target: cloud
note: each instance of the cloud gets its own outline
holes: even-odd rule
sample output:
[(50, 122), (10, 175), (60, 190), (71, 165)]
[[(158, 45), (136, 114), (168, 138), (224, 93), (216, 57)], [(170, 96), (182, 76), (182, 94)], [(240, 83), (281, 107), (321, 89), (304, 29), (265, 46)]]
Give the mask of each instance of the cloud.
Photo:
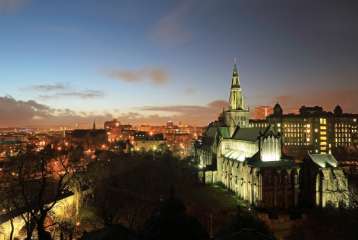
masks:
[(29, 88), (35, 91), (46, 91), (44, 92), (53, 91), (60, 91), (68, 89), (66, 88), (68, 87), (64, 85), (66, 84), (59, 83), (55, 83), (57, 84), (51, 84), (35, 85), (34, 85)]
[(53, 99), (66, 97), (67, 98), (72, 98), (91, 99), (104, 97), (104, 92), (97, 90), (75, 90), (68, 84), (58, 83), (54, 83), (56, 84), (46, 84), (34, 85), (27, 88), (40, 94), (38, 97), (43, 100)]
[(86, 90), (82, 91), (64, 92), (58, 92), (52, 95), (40, 95), (39, 98), (44, 99), (58, 98), (67, 97), (73, 98), (90, 99), (99, 98), (104, 97), (104, 93), (102, 91), (94, 90)]
[(96, 119), (100, 122), (113, 118), (111, 114), (80, 113), (78, 113), (68, 109), (56, 109), (32, 100), (26, 101), (17, 100), (8, 95), (4, 97), (0, 97), (0, 127), (39, 127), (62, 126), (74, 126), (77, 124), (84, 127), (90, 127), (91, 123)]
[(11, 97), (7, 96), (5, 97), (0, 97), (0, 113), (1, 117), (0, 122), (1, 127), (26, 125), (28, 122), (33, 120), (37, 118), (43, 118), (48, 116), (52, 114), (52, 110), (48, 107), (44, 105), (39, 104), (34, 101), (18, 101)]
[(131, 70), (125, 69), (114, 69), (105, 71), (105, 75), (113, 79), (126, 82), (131, 82), (131, 83), (148, 81), (156, 85), (161, 85), (165, 84), (169, 81), (169, 77), (168, 73), (164, 70), (159, 68), (144, 68), (142, 69)]
[(205, 106), (199, 105), (183, 105), (161, 106), (146, 106), (139, 109), (142, 111), (153, 112), (157, 116), (162, 116), (159, 114), (167, 113), (166, 119), (169, 120), (180, 121), (197, 125), (202, 125), (202, 126), (206, 125), (210, 122), (216, 120), (223, 108), (227, 108), (228, 104), (227, 101), (221, 100), (216, 100), (209, 103)]
[(187, 95), (193, 95), (199, 92), (198, 91), (198, 90), (194, 88), (189, 87), (189, 88), (184, 89), (184, 93)]
[(56, 109), (32, 100), (26, 101), (17, 100), (9, 96), (0, 97), (0, 127), (46, 127), (63, 126), (74, 127), (78, 125), (85, 128), (90, 128), (95, 119), (98, 126), (100, 126), (106, 121), (116, 118), (124, 123), (137, 124), (149, 123), (150, 124), (163, 124), (170, 120), (177, 122), (180, 121), (189, 124), (204, 126), (217, 118), (223, 107), (227, 106), (226, 101), (217, 100), (203, 106), (197, 105), (185, 105), (163, 106), (156, 107), (154, 106), (147, 106), (139, 108), (137, 112), (122, 113), (118, 111), (98, 113), (88, 112), (76, 112), (69, 109)]
[(3, 13), (12, 13), (18, 10), (23, 8), (25, 6), (31, 1), (29, 0), (0, 0), (0, 14)]

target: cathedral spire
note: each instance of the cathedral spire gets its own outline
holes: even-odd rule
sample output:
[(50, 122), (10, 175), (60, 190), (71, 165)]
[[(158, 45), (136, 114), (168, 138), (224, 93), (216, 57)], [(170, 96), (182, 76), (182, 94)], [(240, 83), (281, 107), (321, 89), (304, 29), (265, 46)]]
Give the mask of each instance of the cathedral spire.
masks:
[(229, 101), (231, 110), (243, 110), (245, 109), (244, 102), (241, 90), (240, 82), (240, 78), (238, 68), (235, 60), (233, 68), (232, 79), (231, 84), (230, 97)]
[(232, 136), (238, 128), (238, 127), (242, 128), (243, 127), (248, 127), (249, 119), (249, 110), (246, 106), (240, 84), (240, 75), (238, 69), (237, 64), (235, 59), (232, 72), (231, 86), (230, 90), (229, 105), (229, 109), (223, 113), (225, 125), (228, 127), (229, 135)]

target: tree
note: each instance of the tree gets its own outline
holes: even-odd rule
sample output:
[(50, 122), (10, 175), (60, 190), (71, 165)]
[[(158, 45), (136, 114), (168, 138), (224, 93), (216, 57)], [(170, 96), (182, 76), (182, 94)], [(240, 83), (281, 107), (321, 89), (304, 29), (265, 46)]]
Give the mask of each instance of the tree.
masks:
[(178, 199), (171, 195), (169, 199), (162, 202), (159, 211), (155, 211), (152, 217), (147, 221), (143, 234), (145, 240), (163, 240), (170, 239), (174, 240), (178, 239), (179, 240), (183, 239), (192, 240), (208, 240), (209, 237), (203, 226), (195, 218), (190, 216), (186, 214), (186, 209), (184, 204)]
[(222, 240), (247, 239), (274, 240), (275, 238), (264, 223), (259, 220), (259, 219), (249, 212), (240, 208), (238, 208), (236, 213), (230, 222), (218, 235), (217, 239)]
[(71, 174), (71, 169), (68, 164), (68, 152), (59, 152), (48, 146), (45, 149), (39, 152), (27, 151), (21, 154), (13, 160), (16, 161), (17, 167), (15, 172), (13, 175), (13, 189), (19, 192), (18, 200), (13, 204), (17, 208), (23, 208), (27, 210), (23, 217), (26, 223), (28, 238), (31, 239), (33, 222), (36, 224), (37, 233), (40, 240), (46, 240), (51, 239), (51, 235), (46, 229), (45, 221), (50, 211), (56, 204), (68, 191)]
[(4, 197), (6, 198), (0, 199), (1, 203), (2, 213), (8, 216), (9, 216), (10, 232), (7, 231), (3, 229), (0, 229), (0, 233), (2, 234), (10, 240), (13, 240), (15, 228), (14, 225), (14, 218), (11, 213), (12, 213), (13, 209), (10, 198), (7, 197), (8, 194), (3, 194), (7, 196)]

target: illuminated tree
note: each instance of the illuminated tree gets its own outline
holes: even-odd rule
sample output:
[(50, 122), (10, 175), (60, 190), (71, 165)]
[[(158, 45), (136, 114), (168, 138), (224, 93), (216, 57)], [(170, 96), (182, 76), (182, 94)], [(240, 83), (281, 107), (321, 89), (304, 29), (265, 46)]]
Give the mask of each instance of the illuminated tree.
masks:
[(60, 198), (70, 191), (68, 191), (71, 174), (68, 164), (67, 152), (60, 152), (53, 150), (49, 145), (45, 149), (39, 152), (28, 151), (19, 155), (15, 160), (17, 165), (17, 169), (13, 175), (13, 189), (19, 193), (18, 201), (14, 205), (18, 208), (23, 208), (27, 210), (23, 217), (26, 223), (27, 233), (32, 235), (31, 227), (33, 221), (36, 225), (39, 240), (46, 240), (51, 239), (50, 233), (45, 229), (49, 226), (46, 226), (45, 222), (49, 214)]
[(8, 194), (5, 193), (3, 196), (5, 198), (0, 199), (2, 206), (1, 204), (2, 209), (2, 213), (8, 215), (9, 217), (9, 221), (8, 219), (9, 225), (8, 225), (5, 223), (0, 230), (0, 233), (5, 236), (3, 237), (8, 237), (9, 240), (13, 240), (15, 228), (14, 223), (14, 219), (12, 215), (11, 217), (11, 213), (13, 210), (13, 206), (11, 202), (11, 198), (8, 198)]

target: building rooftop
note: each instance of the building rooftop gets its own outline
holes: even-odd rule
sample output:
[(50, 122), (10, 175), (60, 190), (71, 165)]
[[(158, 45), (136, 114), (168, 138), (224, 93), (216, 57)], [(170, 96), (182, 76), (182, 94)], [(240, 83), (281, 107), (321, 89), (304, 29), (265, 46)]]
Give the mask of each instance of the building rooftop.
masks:
[(328, 167), (337, 167), (338, 165), (338, 163), (334, 156), (331, 154), (312, 154), (308, 153), (309, 157), (311, 158), (314, 163), (323, 168)]

